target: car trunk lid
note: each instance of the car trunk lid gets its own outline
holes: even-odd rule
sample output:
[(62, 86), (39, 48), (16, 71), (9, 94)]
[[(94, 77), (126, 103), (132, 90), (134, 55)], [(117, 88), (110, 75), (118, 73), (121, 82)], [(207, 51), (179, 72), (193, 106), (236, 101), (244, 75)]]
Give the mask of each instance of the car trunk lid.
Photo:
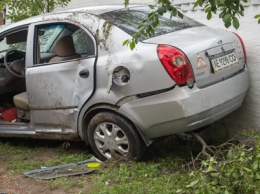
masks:
[(189, 60), (192, 67), (196, 83), (199, 88), (205, 87), (221, 81), (226, 79), (232, 76), (237, 73), (244, 68), (245, 63), (245, 59), (242, 45), (238, 37), (234, 34), (223, 30), (215, 29), (203, 26), (204, 27), (198, 27), (190, 28), (154, 37), (143, 41), (145, 43), (150, 43), (170, 45), (179, 49), (185, 53)]

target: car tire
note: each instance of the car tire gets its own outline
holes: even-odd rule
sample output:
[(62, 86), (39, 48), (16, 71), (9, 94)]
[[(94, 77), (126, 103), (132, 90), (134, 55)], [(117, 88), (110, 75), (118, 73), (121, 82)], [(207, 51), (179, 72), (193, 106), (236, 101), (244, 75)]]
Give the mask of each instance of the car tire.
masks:
[(94, 116), (91, 120), (89, 124), (87, 133), (88, 137), (88, 141), (94, 153), (99, 159), (103, 161), (110, 158), (115, 159), (132, 160), (136, 160), (134, 161), (140, 160), (143, 155), (145, 147), (144, 143), (140, 136), (136, 131), (132, 124), (127, 120), (121, 116), (111, 112), (100, 112)]

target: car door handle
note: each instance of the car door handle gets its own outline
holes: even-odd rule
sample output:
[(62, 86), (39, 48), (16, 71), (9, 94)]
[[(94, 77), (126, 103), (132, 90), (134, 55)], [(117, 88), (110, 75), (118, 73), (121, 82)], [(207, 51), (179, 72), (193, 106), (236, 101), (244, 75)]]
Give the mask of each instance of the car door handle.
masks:
[(88, 78), (89, 76), (89, 70), (87, 69), (83, 69), (85, 70), (81, 70), (79, 73), (79, 76), (83, 78)]

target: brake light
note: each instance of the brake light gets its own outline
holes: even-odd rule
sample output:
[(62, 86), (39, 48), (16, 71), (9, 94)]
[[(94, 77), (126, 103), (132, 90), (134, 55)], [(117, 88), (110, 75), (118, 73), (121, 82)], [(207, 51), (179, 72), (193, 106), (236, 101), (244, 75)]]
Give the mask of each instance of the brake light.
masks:
[(237, 34), (233, 32), (239, 39), (243, 49), (245, 61), (246, 64), (247, 59), (245, 46), (243, 41), (241, 37)]
[(194, 75), (190, 64), (188, 59), (183, 52), (176, 48), (171, 46), (165, 45), (158, 45), (157, 50), (158, 56), (161, 62), (168, 73), (173, 80), (179, 85), (186, 85), (188, 81), (188, 80), (193, 82), (194, 80)]

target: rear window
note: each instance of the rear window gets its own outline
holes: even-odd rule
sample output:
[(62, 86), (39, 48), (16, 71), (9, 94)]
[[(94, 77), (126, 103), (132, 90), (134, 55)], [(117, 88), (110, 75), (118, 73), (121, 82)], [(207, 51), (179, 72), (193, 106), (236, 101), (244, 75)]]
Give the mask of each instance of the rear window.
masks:
[[(137, 32), (138, 30), (138, 26), (143, 20), (147, 18), (149, 12), (144, 10), (135, 10), (126, 9), (122, 10), (118, 10), (105, 13), (100, 15), (101, 18), (112, 23), (127, 33), (131, 35), (132, 35), (133, 32)], [(163, 16), (159, 17), (159, 21), (160, 23), (158, 27), (156, 29), (154, 34), (149, 36), (150, 37), (141, 37), (141, 40), (144, 40), (150, 38), (168, 33), (177, 31), (193, 27), (202, 26), (202, 24), (184, 16), (183, 18), (175, 17), (170, 18), (170, 14), (166, 14)]]

